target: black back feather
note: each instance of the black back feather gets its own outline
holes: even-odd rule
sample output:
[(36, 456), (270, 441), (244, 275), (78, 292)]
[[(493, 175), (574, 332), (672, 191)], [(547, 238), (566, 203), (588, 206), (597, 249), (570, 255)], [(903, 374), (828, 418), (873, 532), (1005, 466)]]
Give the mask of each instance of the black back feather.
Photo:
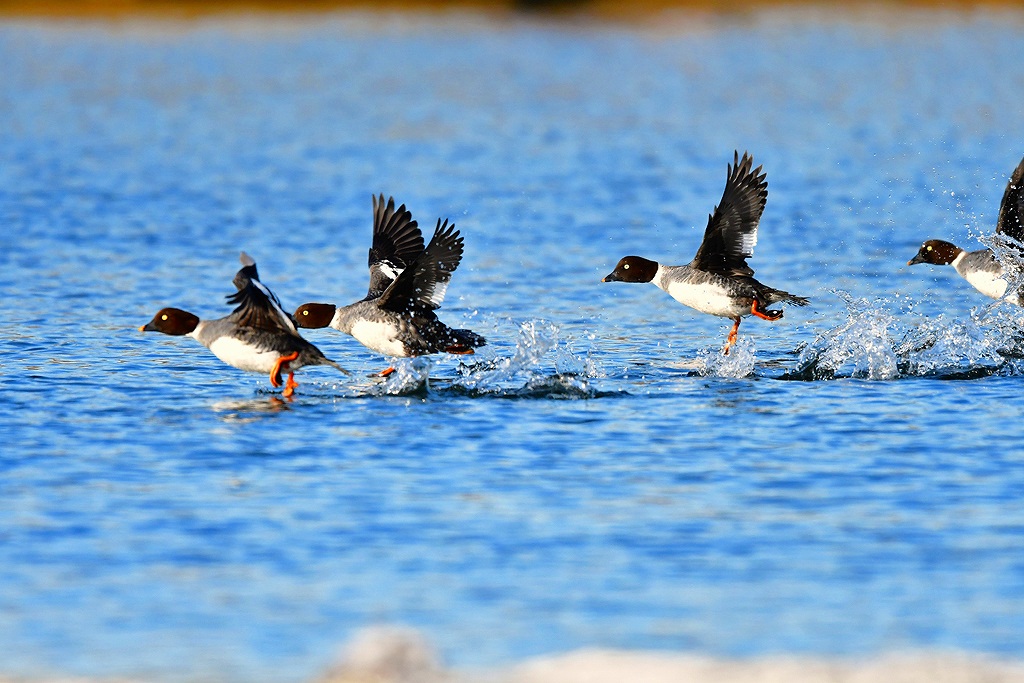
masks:
[(695, 256), (691, 265), (701, 270), (728, 276), (752, 276), (754, 272), (745, 261), (753, 255), (753, 248), (757, 240), (757, 227), (767, 201), (767, 189), (766, 174), (761, 173), (761, 165), (751, 171), (752, 158), (747, 152), (740, 160), (737, 150), (734, 154), (734, 164), (729, 166), (726, 184), (721, 201), (709, 219), (702, 243)]
[(996, 232), (1004, 234), (1020, 242), (1024, 242), (1024, 158), (1022, 158), (1012, 175), (1004, 192), (997, 221)]
[(237, 305), (229, 318), (239, 326), (274, 332), (282, 332), (298, 337), (297, 327), (291, 315), (285, 312), (277, 296), (260, 282), (255, 261), (243, 251), (240, 258), (243, 265), (232, 280), (238, 291), (226, 297), (228, 303)]
[(373, 196), (374, 223), (372, 244), (368, 254), (368, 265), (370, 272), (370, 282), (367, 299), (375, 298), (381, 295), (393, 279), (393, 274), (406, 268), (424, 251), (424, 241), (417, 223), (403, 204), (396, 211), (393, 197), (389, 197), (386, 204), (382, 193), (379, 198)]
[(383, 309), (401, 312), (421, 308), (432, 310), (439, 308), (452, 275), (457, 268), (463, 256), (464, 240), (453, 224), (439, 219), (433, 236), (421, 255), (407, 268), (398, 277), (379, 298), (378, 305)]

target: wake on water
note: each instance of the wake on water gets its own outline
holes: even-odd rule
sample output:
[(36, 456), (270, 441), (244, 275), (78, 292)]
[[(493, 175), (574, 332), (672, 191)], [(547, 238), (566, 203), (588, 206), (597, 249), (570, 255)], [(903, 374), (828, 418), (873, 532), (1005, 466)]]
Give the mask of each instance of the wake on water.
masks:
[[(855, 378), (871, 380), (893, 380), (906, 378), (970, 379), (996, 375), (1024, 375), (1024, 308), (1000, 301), (971, 310), (966, 319), (947, 315), (925, 318), (913, 315), (914, 302), (899, 298), (855, 298), (842, 290), (831, 290), (846, 306), (846, 320), (797, 349), (795, 363), (788, 357), (759, 362), (754, 336), (742, 336), (726, 357), (718, 346), (701, 349), (693, 360), (682, 363), (692, 377), (757, 378), (810, 381)], [(385, 379), (377, 378), (354, 384), (344, 381), (329, 386), (339, 399), (376, 396), (504, 398), (509, 399), (583, 399), (627, 395), (631, 392), (594, 386), (606, 376), (590, 345), (598, 336), (587, 332), (582, 339), (563, 338), (559, 326), (544, 320), (513, 321), (503, 319), (489, 321), (496, 338), (511, 325), (518, 331), (511, 353), (497, 345), (460, 362), (453, 377), (431, 377), (437, 362), (433, 357), (394, 359), (395, 372)], [(998, 235), (985, 240), (1003, 263), (1011, 265), (1011, 293), (1024, 277), (1024, 268), (1012, 242)]]
[[(684, 364), (692, 376), (727, 378), (758, 377), (809, 381), (843, 379), (894, 380), (904, 378), (970, 379), (988, 376), (1024, 374), (1024, 309), (1000, 301), (972, 310), (966, 319), (943, 314), (928, 319), (913, 315), (913, 302), (898, 298), (856, 298), (841, 290), (832, 291), (846, 306), (846, 320), (797, 349), (795, 364), (787, 360), (758, 361), (754, 336), (741, 337), (726, 357), (718, 346), (701, 349), (694, 360)], [(460, 362), (453, 377), (431, 377), (437, 361), (431, 357), (395, 360), (395, 372), (388, 377), (354, 385), (343, 383), (334, 386), (348, 396), (432, 396), (523, 399), (585, 399), (628, 394), (627, 390), (611, 391), (594, 386), (605, 374), (589, 348), (577, 350), (578, 339), (563, 339), (558, 325), (541, 319), (515, 323), (517, 338), (511, 353), (478, 354)], [(594, 334), (583, 341), (589, 345)]]
[(1018, 307), (1000, 301), (972, 310), (966, 320), (945, 315), (917, 320), (910, 318), (912, 304), (886, 299), (856, 299), (841, 291), (834, 291), (846, 304), (847, 321), (821, 334), (801, 349), (796, 368), (782, 375), (780, 379), (817, 380), (853, 377), (874, 380), (889, 380), (912, 377), (926, 377), (948, 379), (969, 379), (997, 374), (1014, 375), (1024, 373), (1024, 311)]
[(384, 381), (366, 388), (370, 395), (438, 395), (476, 397), (582, 399), (607, 395), (611, 392), (598, 392), (592, 385), (592, 380), (602, 376), (589, 353), (581, 355), (573, 351), (573, 340), (561, 340), (558, 326), (542, 319), (517, 323), (518, 335), (512, 355), (473, 356), (459, 364), (455, 378), (433, 378), (429, 375), (436, 362), (429, 357), (400, 360), (394, 364), (396, 371)]

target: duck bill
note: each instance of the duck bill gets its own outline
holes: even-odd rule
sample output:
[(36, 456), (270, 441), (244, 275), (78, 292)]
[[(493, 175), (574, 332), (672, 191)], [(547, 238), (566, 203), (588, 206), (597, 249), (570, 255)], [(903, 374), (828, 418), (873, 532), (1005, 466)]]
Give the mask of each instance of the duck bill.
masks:
[(909, 266), (926, 262), (925, 258), (920, 254), (918, 254), (906, 263)]
[(151, 323), (147, 323), (147, 324), (141, 326), (137, 329), (141, 332), (148, 332), (155, 331), (155, 328), (153, 328)]
[(602, 278), (601, 282), (619, 282), (623, 280), (613, 272)]

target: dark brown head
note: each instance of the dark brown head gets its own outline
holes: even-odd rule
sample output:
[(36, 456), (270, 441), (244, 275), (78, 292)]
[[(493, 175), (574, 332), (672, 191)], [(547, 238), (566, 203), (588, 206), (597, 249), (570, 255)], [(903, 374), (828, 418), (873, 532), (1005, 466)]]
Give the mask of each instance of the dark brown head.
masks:
[(300, 328), (321, 328), (328, 327), (333, 319), (336, 310), (336, 306), (331, 304), (313, 303), (307, 303), (298, 307), (294, 313), (294, 317), (297, 323)]
[(659, 266), (656, 262), (637, 256), (628, 256), (621, 259), (611, 273), (603, 278), (601, 282), (634, 282), (639, 283), (652, 281), (656, 274)]
[(186, 311), (175, 308), (164, 308), (157, 312), (149, 323), (138, 329), (143, 332), (153, 331), (175, 336), (187, 335), (195, 330), (200, 321), (198, 317)]
[(921, 263), (927, 263), (935, 265), (949, 265), (963, 250), (948, 242), (940, 240), (927, 240), (921, 247), (915, 257), (908, 261), (907, 265), (913, 265)]

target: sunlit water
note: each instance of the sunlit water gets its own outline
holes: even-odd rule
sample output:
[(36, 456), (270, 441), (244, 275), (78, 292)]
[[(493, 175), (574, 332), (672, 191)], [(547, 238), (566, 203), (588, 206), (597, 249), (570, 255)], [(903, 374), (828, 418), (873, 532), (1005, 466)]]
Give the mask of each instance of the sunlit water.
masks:
[[(0, 421), (0, 674), (142, 675), (161, 680), (299, 681), (321, 670), (353, 631), (376, 622), (419, 628), (455, 666), (490, 665), (581, 646), (672, 650), (735, 657), (763, 654), (867, 655), (905, 649), (959, 649), (1024, 659), (1024, 311), (987, 300), (948, 269), (904, 266), (924, 238), (946, 238), (973, 248), (993, 229), (1006, 177), (1024, 153), (1024, 18), (1013, 14), (914, 14), (843, 17), (780, 13), (720, 19), (673, 14), (655, 28), (496, 20), (466, 16), (333, 15), (311, 19), (223, 19), (181, 24), (0, 24), (0, 364), (7, 389)], [(306, 335), (355, 374), (314, 367), (301, 373), (295, 401), (282, 401), (266, 380), (225, 366), (191, 340), (137, 333), (158, 307), (175, 304), (209, 318), (224, 315), (240, 249), (256, 256), (263, 277), (289, 308), (308, 300), (354, 301), (365, 293), (371, 193), (395, 194), (429, 230), (438, 216), (452, 217), (466, 237), (466, 253), (441, 312), (447, 322), (472, 328), (490, 340), (477, 356), (404, 361), (387, 381), (367, 377), (389, 363), (330, 329)], [(676, 264), (692, 258), (735, 149), (751, 151), (768, 173), (770, 195), (753, 264), (761, 280), (814, 300), (776, 323), (747, 319), (733, 355), (719, 355), (731, 323), (686, 310), (650, 285), (600, 284), (619, 257), (632, 252)]]

